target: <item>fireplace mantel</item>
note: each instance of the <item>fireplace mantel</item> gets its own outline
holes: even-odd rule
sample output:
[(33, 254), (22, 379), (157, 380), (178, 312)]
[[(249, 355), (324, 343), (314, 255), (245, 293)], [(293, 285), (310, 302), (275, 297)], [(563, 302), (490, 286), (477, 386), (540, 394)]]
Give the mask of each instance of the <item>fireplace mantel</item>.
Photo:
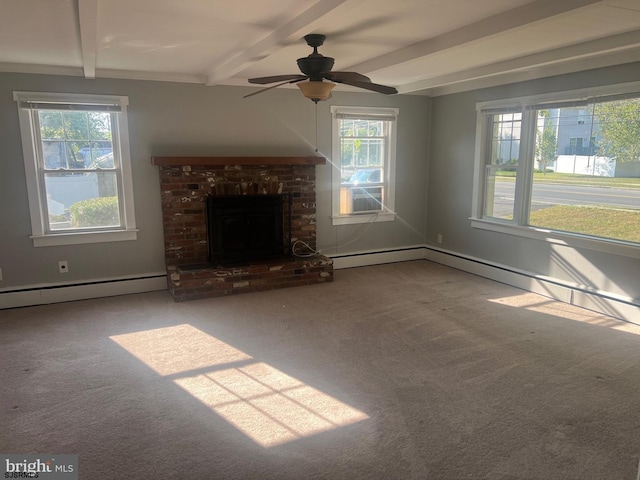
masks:
[(235, 165), (250, 165), (254, 166), (259, 165), (279, 166), (292, 165), (322, 165), (326, 164), (326, 158), (318, 156), (288, 157), (277, 156), (265, 157), (256, 156), (246, 157), (233, 157), (211, 156), (206, 157), (188, 156), (181, 156), (163, 157), (155, 156), (150, 158), (153, 166), (212, 166)]

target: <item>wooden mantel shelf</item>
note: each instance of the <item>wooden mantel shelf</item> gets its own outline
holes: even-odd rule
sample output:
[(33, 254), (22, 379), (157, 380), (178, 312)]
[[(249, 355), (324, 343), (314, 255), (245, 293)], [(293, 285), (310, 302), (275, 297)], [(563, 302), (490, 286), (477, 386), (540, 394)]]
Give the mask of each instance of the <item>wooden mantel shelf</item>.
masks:
[(234, 165), (273, 165), (277, 166), (288, 165), (323, 165), (327, 162), (324, 157), (317, 156), (299, 157), (258, 157), (254, 156), (250, 157), (221, 157), (217, 156), (205, 157), (173, 156), (175, 157), (157, 157), (153, 156), (151, 160), (152, 165), (159, 166), (211, 166)]

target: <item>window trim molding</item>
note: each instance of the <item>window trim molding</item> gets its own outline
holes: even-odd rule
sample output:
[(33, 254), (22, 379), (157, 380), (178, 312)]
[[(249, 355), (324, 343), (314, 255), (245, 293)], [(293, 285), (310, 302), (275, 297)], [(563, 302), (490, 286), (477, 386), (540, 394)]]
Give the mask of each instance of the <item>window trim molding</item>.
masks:
[[(135, 240), (137, 236), (130, 150), (129, 131), (127, 115), (128, 97), (124, 96), (84, 94), (13, 91), (13, 98), (17, 104), (26, 180), (31, 226), (31, 237), (34, 247)], [(120, 179), (119, 186), (122, 190), (122, 229), (107, 229), (94, 231), (62, 232), (46, 232), (43, 215), (43, 187), (36, 156), (37, 145), (33, 132), (31, 109), (23, 106), (23, 102), (43, 102), (47, 103), (105, 105), (120, 105), (121, 112), (114, 112), (117, 116), (117, 127), (113, 133), (116, 140), (112, 146), (119, 149), (120, 169)]]
[(476, 103), (476, 110), (479, 112), (485, 112), (492, 109), (517, 108), (524, 112), (527, 106), (556, 102), (587, 101), (599, 97), (613, 96), (626, 94), (635, 93), (640, 91), (640, 81), (623, 83), (560, 91), (549, 93), (500, 99), (480, 102)]
[(376, 213), (360, 213), (354, 214), (332, 215), (331, 217), (333, 225), (345, 225), (363, 223), (386, 222), (395, 220), (396, 212), (378, 212)]
[[(331, 215), (332, 226), (395, 221), (396, 214), (395, 207), (396, 159), (397, 133), (397, 118), (399, 114), (399, 108), (393, 107), (335, 106), (331, 106), (330, 110), (332, 118), (332, 161), (331, 196), (332, 200)], [(389, 130), (385, 156), (385, 172), (387, 176), (385, 201), (383, 205), (383, 210), (379, 212), (368, 212), (348, 214), (340, 214), (340, 186), (341, 182), (339, 161), (341, 154), (339, 139), (339, 122), (341, 115), (356, 116), (361, 116), (368, 119), (378, 117), (389, 122)]]
[(89, 232), (65, 233), (42, 235), (39, 236), (33, 235), (28, 236), (33, 240), (34, 247), (44, 247), (62, 245), (75, 245), (93, 243), (136, 240), (138, 229), (127, 229), (125, 230)]
[[(532, 134), (525, 131), (525, 125), (535, 134), (535, 120), (525, 124), (525, 116), (534, 114), (536, 108), (542, 107), (545, 103), (590, 100), (601, 97), (640, 93), (640, 81), (623, 83), (514, 98), (510, 98), (476, 103), (476, 132), (474, 160), (472, 204), (472, 214), (469, 219), (472, 227), (485, 230), (544, 241), (553, 244), (586, 249), (640, 259), (640, 246), (632, 242), (577, 233), (554, 230), (519, 224), (523, 218), (527, 218), (531, 200), (532, 178), (531, 160), (521, 161), (518, 172), (519, 179), (516, 183), (514, 216), (514, 220), (504, 220), (483, 216), (484, 208), (485, 185), (484, 170), (488, 146), (487, 139), (489, 128), (488, 121), (493, 110), (508, 109), (519, 109), (523, 116), (523, 135)], [(534, 141), (525, 142), (521, 141), (521, 158), (532, 154), (531, 150), (535, 148)], [(517, 205), (518, 200), (528, 205)]]

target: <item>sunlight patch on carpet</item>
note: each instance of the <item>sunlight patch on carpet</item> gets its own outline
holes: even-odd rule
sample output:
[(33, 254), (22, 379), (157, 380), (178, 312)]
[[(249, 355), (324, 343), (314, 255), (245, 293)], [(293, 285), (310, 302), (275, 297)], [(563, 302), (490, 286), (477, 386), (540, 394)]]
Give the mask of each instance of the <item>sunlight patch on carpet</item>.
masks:
[(115, 342), (162, 376), (170, 375), (218, 365), (251, 359), (250, 356), (188, 324), (187, 324), (120, 335), (109, 337)]
[(190, 325), (178, 326), (114, 336), (112, 340), (162, 376), (170, 376), (173, 382), (261, 446), (272, 447), (365, 420), (369, 418), (366, 414), (306, 384), (263, 362), (259, 362), (248, 355)]
[(303, 383), (264, 363), (254, 363), (245, 367), (228, 369), (175, 380), (177, 384), (259, 444), (265, 447), (270, 447), (364, 420), (368, 418), (365, 414)]
[(640, 326), (626, 322), (564, 302), (542, 297), (537, 294), (528, 292), (521, 294), (490, 299), (488, 301), (494, 303), (517, 308), (522, 308), (528, 310), (582, 323), (609, 328), (615, 330), (640, 335)]

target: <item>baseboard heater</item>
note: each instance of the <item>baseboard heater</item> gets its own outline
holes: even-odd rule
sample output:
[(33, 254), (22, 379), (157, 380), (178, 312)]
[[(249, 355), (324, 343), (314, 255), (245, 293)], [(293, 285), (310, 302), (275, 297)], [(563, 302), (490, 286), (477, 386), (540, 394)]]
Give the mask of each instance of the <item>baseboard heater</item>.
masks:
[(409, 247), (385, 250), (356, 252), (345, 254), (325, 254), (334, 260), (334, 270), (349, 268), (422, 259), (431, 261), (528, 291), (569, 304), (607, 315), (635, 324), (640, 325), (640, 306), (634, 299), (622, 297), (611, 292), (601, 291), (551, 277), (544, 276), (521, 270), (506, 265), (489, 262), (482, 259), (469, 256), (427, 245), (418, 245)]
[(151, 274), (126, 277), (101, 279), (83, 282), (72, 282), (61, 284), (45, 284), (22, 287), (10, 288), (0, 291), (0, 309), (13, 308), (96, 298), (163, 290), (167, 290), (166, 273), (153, 273)]

